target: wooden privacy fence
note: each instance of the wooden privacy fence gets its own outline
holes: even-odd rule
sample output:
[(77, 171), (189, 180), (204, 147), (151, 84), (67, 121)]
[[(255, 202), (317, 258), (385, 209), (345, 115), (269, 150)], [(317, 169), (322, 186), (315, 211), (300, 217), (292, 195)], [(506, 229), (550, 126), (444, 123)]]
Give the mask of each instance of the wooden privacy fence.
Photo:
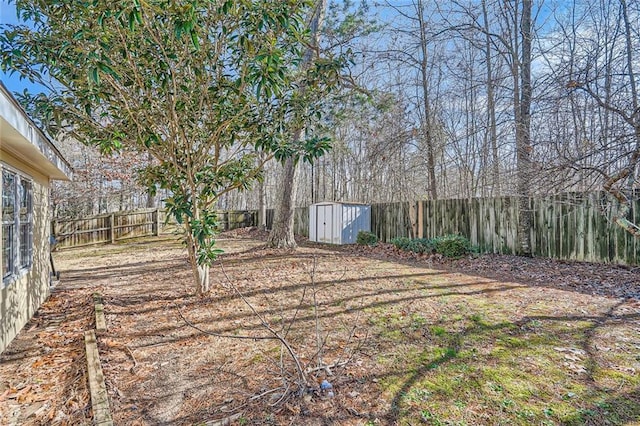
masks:
[[(448, 234), (459, 234), (465, 236), (484, 253), (512, 254), (517, 251), (518, 197), (498, 197), (494, 198), (455, 199), (377, 204), (371, 205), (371, 229), (382, 241), (387, 242), (396, 237), (422, 237), (431, 238)], [(565, 194), (553, 197), (531, 198), (528, 203), (534, 217), (531, 232), (532, 251), (535, 256), (559, 259), (636, 265), (640, 265), (640, 239), (634, 237), (612, 222), (612, 213), (608, 211), (605, 193), (595, 192), (583, 194)], [(128, 238), (165, 233), (165, 212), (157, 209), (131, 212), (124, 212), (78, 219), (53, 220), (52, 230), (61, 247), (113, 242)], [(256, 210), (222, 212), (218, 214), (220, 231), (258, 225), (258, 214)], [(294, 210), (294, 233), (308, 237), (309, 209), (305, 207)], [(628, 219), (635, 223), (640, 223), (640, 200), (633, 203)], [(271, 230), (274, 215), (272, 210), (267, 210), (267, 228)]]
[[(518, 246), (517, 232), (519, 216), (518, 197), (498, 197), (496, 198), (453, 199), (377, 204), (371, 205), (371, 230), (385, 243), (396, 237), (421, 237), (430, 238), (451, 234), (465, 235), (483, 253), (515, 254)], [(607, 198), (603, 192), (566, 194), (550, 197), (528, 199), (533, 218), (531, 233), (532, 252), (536, 256), (558, 259), (636, 265), (640, 265), (640, 240), (613, 223), (611, 212), (607, 211)], [(633, 203), (628, 219), (635, 223), (640, 223), (640, 200)]]
[(392, 239), (398, 237), (412, 237), (417, 235), (414, 230), (416, 210), (415, 209), (415, 203), (405, 202), (397, 202), (395, 203), (383, 203), (371, 205), (371, 232), (377, 235), (380, 240), (384, 242), (388, 242)]
[[(550, 197), (528, 199), (532, 214), (531, 242), (533, 255), (547, 258), (633, 265), (640, 265), (640, 240), (612, 222), (613, 214), (607, 211), (608, 203), (604, 192), (564, 194)], [(518, 243), (517, 235), (519, 210), (517, 197), (497, 197), (499, 198), (434, 200), (416, 202), (413, 235), (430, 238), (447, 234), (459, 234), (465, 236), (484, 253), (516, 254)], [(628, 219), (640, 224), (640, 200), (633, 203)], [(411, 217), (404, 220), (412, 221)]]
[(104, 243), (111, 243), (125, 239), (160, 234), (165, 212), (156, 208), (152, 210), (145, 210), (113, 213), (75, 219), (54, 219), (51, 224), (51, 233), (56, 238), (58, 248), (73, 247)]
[[(552, 258), (633, 265), (640, 265), (640, 238), (636, 238), (613, 222), (614, 212), (608, 211), (609, 206), (605, 193), (572, 194), (550, 198), (530, 200), (534, 216), (532, 235), (533, 250), (535, 255)], [(636, 224), (640, 223), (640, 200), (635, 200), (627, 218)]]
[[(51, 224), (51, 233), (56, 239), (58, 248), (78, 247), (88, 245), (109, 243), (132, 238), (156, 235), (174, 230), (176, 226), (175, 220), (171, 218), (167, 221), (166, 211), (162, 209), (150, 209), (146, 210), (128, 211), (73, 219), (54, 219)], [(218, 213), (218, 227), (222, 231), (250, 226), (254, 226), (257, 221), (257, 211), (227, 211)]]
[(419, 202), (417, 208), (418, 234), (423, 237), (432, 238), (448, 234), (459, 234), (466, 237), (484, 253), (515, 253), (517, 245), (518, 203), (517, 197), (498, 197), (500, 198), (432, 200)]

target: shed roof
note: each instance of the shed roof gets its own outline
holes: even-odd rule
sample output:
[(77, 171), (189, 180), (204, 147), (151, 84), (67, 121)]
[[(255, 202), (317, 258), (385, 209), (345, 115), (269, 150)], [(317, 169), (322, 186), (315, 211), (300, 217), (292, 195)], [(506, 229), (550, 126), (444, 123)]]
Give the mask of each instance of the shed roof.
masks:
[(320, 202), (312, 204), (312, 206), (319, 205), (353, 205), (368, 206), (371, 204), (357, 202), (337, 201), (323, 201), (325, 202)]
[(3, 150), (39, 170), (50, 178), (60, 180), (67, 180), (71, 179), (73, 171), (70, 165), (43, 131), (36, 125), (0, 80), (0, 138)]

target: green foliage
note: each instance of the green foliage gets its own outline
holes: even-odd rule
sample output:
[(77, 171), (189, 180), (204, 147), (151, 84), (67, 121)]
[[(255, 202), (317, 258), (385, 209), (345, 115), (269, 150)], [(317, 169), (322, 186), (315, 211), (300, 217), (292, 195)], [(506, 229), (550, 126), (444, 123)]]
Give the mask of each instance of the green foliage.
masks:
[(378, 238), (374, 233), (366, 231), (359, 231), (358, 233), (356, 242), (360, 245), (375, 246), (378, 242)]
[(391, 243), (396, 247), (401, 250), (407, 251), (420, 254), (427, 253), (438, 253), (450, 258), (458, 258), (474, 251), (472, 246), (469, 240), (462, 236), (453, 234), (431, 239), (421, 238), (415, 239), (411, 239), (407, 237), (398, 237), (391, 240)]
[(197, 244), (197, 263), (200, 265), (211, 265), (218, 255), (222, 253), (222, 250), (215, 248), (215, 233), (217, 229), (217, 215), (215, 211), (203, 211), (199, 218), (193, 218), (191, 221), (191, 232)]
[(407, 248), (411, 241), (411, 238), (405, 237), (397, 237), (390, 240), (391, 245), (392, 244), (397, 248), (401, 250), (407, 250)]
[(323, 135), (308, 131), (294, 143), (291, 135), (302, 128), (311, 129), (323, 116), (325, 99), (337, 86), (344, 59), (310, 53), (311, 35), (305, 23), (314, 5), (313, 1), (191, 0), (115, 0), (111, 2), (55, 0), (44, 2), (16, 0), (18, 15), (30, 25), (0, 25), (0, 68), (47, 87), (48, 93), (33, 95), (25, 92), (20, 99), (56, 139), (71, 137), (97, 147), (106, 154), (125, 149), (153, 158), (139, 178), (152, 192), (159, 188), (168, 189), (172, 195), (166, 202), (168, 210), (183, 226), (192, 261), (208, 265), (215, 258), (214, 239), (215, 222), (212, 211), (218, 198), (229, 191), (247, 189), (262, 177), (262, 165), (271, 158), (312, 161), (331, 149), (330, 141)]
[(413, 239), (407, 246), (406, 250), (416, 253), (432, 253), (434, 249), (434, 245), (433, 240), (424, 238), (417, 239)]
[(448, 258), (458, 258), (472, 252), (472, 245), (468, 239), (460, 235), (451, 234), (433, 239), (436, 252)]
[(422, 238), (416, 239), (411, 239), (407, 237), (399, 237), (391, 240), (391, 243), (399, 249), (411, 252), (420, 254), (427, 253), (432, 253), (434, 250), (434, 241), (431, 239)]

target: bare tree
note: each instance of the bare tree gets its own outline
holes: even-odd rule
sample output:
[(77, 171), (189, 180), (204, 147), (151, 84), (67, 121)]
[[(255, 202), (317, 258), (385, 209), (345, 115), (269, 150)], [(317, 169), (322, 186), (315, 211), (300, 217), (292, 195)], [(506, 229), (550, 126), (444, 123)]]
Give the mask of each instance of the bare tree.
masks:
[[(532, 96), (531, 73), (532, 27), (532, 0), (522, 0), (520, 29), (521, 45), (521, 57), (517, 57), (517, 48), (513, 49), (513, 60), (512, 64), (514, 84), (514, 91), (513, 96), (515, 113), (517, 166), (518, 178), (519, 212), (518, 232), (519, 248), (520, 254), (531, 255), (531, 238), (532, 212), (529, 203), (531, 171), (531, 100)], [(514, 23), (517, 29), (517, 20), (514, 18)], [(517, 19), (517, 11), (512, 15)], [(518, 76), (520, 80), (520, 88), (518, 84)], [(516, 42), (514, 47), (516, 47), (518, 38), (516, 37)], [(514, 5), (517, 7), (517, 0)]]
[(429, 192), (432, 199), (437, 199), (438, 195), (436, 179), (435, 150), (435, 145), (431, 123), (433, 119), (432, 107), (430, 102), (429, 77), (429, 56), (428, 45), (429, 39), (427, 35), (424, 5), (422, 0), (418, 0), (414, 4), (416, 12), (416, 16), (419, 27), (419, 37), (420, 55), (419, 59), (420, 69), (420, 77), (422, 92), (422, 96), (424, 119), (424, 124), (423, 129), (427, 160), (427, 171), (429, 178)]
[(437, 101), (438, 85), (439, 79), (435, 77), (437, 73), (437, 63), (440, 58), (436, 59), (434, 52), (438, 49), (437, 33), (432, 16), (434, 12), (424, 0), (413, 0), (408, 4), (397, 4), (393, 2), (386, 2), (386, 7), (395, 13), (395, 21), (387, 26), (391, 43), (380, 51), (381, 59), (392, 62), (406, 74), (404, 91), (415, 90), (414, 108), (417, 118), (416, 129), (419, 134), (421, 148), (425, 161), (424, 167), (426, 171), (426, 187), (429, 198), (437, 199), (439, 195), (437, 172), (438, 166), (437, 162), (438, 154), (442, 149), (443, 141), (438, 139), (439, 132), (437, 128), (440, 124), (437, 115), (437, 109), (434, 105)]
[(481, 0), (484, 29), (484, 49), (486, 69), (486, 88), (487, 102), (488, 130), (485, 134), (489, 142), (484, 144), (487, 150), (490, 146), (491, 151), (492, 179), (492, 194), (496, 195), (500, 195), (500, 177), (498, 151), (496, 114), (495, 85), (494, 72), (493, 67), (491, 33), (486, 4), (486, 0)]
[[(601, 186), (610, 198), (609, 208), (615, 223), (636, 237), (640, 237), (640, 227), (630, 219), (631, 203), (638, 195), (634, 192), (638, 186), (638, 165), (640, 161), (640, 104), (638, 98), (638, 85), (635, 72), (640, 55), (638, 39), (638, 28), (631, 23), (638, 18), (640, 11), (636, 2), (630, 4), (625, 0), (619, 0), (616, 7), (599, 8), (590, 1), (580, 2), (573, 10), (573, 14), (581, 14), (579, 20), (573, 19), (567, 24), (561, 22), (561, 38), (572, 46), (572, 50), (556, 57), (560, 57), (554, 70), (558, 82), (569, 90), (574, 107), (580, 112), (574, 116), (575, 133), (582, 135), (581, 149), (566, 154), (562, 166), (571, 169), (597, 173)], [(588, 121), (585, 116), (588, 111), (601, 118), (597, 122)], [(583, 94), (582, 103), (575, 103), (578, 94)], [(582, 32), (577, 26), (579, 22), (582, 27)]]

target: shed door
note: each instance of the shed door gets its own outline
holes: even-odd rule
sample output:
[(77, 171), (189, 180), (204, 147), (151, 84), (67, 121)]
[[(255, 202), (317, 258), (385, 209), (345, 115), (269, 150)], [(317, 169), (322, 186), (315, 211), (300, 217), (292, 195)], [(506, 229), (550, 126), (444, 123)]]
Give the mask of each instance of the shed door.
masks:
[(316, 223), (317, 229), (317, 242), (332, 243), (333, 237), (332, 233), (333, 225), (332, 227), (333, 215), (333, 205), (317, 205), (317, 219)]

